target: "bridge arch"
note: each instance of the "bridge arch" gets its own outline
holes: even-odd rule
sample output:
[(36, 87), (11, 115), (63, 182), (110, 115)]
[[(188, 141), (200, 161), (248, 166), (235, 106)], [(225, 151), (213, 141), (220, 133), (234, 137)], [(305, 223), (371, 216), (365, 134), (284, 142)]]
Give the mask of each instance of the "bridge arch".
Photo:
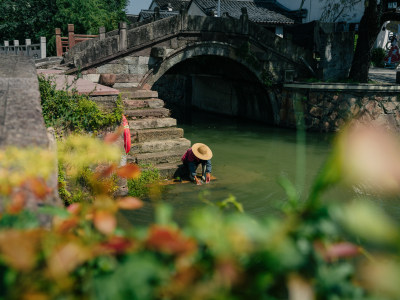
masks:
[(200, 56), (217, 56), (227, 58), (240, 64), (253, 73), (262, 84), (262, 73), (251, 66), (247, 63), (244, 58), (237, 54), (238, 52), (238, 48), (230, 44), (221, 42), (211, 41), (207, 41), (205, 42), (197, 42), (190, 45), (186, 45), (169, 53), (161, 62), (147, 72), (140, 85), (148, 84), (151, 86), (164, 74), (171, 68), (177, 64), (185, 61), (185, 60)]
[[(252, 118), (272, 124), (278, 124), (278, 106), (272, 92), (263, 82), (262, 68), (258, 66), (252, 67), (239, 53), (238, 48), (228, 43), (211, 41), (194, 43), (171, 52), (161, 61), (148, 71), (141, 82), (140, 86), (147, 84), (153, 89), (158, 91), (162, 99), (173, 102), (173, 104), (183, 106), (192, 105), (201, 109), (228, 115)], [(185, 81), (190, 80), (190, 83), (181, 83), (178, 89), (175, 84), (176, 78), (167, 83), (168, 79), (162, 77), (173, 75), (169, 74), (177, 70), (181, 77), (185, 77)], [(185, 73), (185, 65), (193, 66), (199, 60), (209, 68), (201, 68), (202, 73), (200, 77), (192, 67), (189, 71)], [(176, 90), (182, 90), (189, 95), (171, 97), (171, 91), (167, 92), (161, 87), (163, 85)], [(224, 74), (214, 69), (228, 69)], [(215, 91), (209, 89), (219, 90), (220, 95)]]

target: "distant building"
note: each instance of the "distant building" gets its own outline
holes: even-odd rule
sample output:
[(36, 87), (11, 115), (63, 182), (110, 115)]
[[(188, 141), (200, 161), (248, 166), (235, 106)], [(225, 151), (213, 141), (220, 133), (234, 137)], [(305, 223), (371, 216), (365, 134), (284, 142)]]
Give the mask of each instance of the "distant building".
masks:
[(292, 11), (277, 2), (273, 0), (219, 0), (219, 8), (218, 7), (218, 0), (191, 0), (188, 6), (188, 15), (213, 16), (218, 17), (218, 9), (219, 9), (219, 16), (227, 16), (235, 18), (240, 18), (242, 8), (246, 8), (249, 20), (273, 31), (279, 36), (283, 36), (283, 26), (292, 25), (301, 21), (301, 15), (296, 11)]

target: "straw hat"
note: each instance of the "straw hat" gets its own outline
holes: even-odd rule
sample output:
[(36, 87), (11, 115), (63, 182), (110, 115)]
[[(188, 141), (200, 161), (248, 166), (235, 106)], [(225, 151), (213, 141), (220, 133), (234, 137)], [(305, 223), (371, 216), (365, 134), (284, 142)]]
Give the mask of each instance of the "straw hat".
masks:
[(202, 160), (207, 160), (211, 159), (213, 155), (211, 149), (206, 145), (202, 143), (196, 143), (192, 145), (192, 151), (194, 155), (198, 158)]

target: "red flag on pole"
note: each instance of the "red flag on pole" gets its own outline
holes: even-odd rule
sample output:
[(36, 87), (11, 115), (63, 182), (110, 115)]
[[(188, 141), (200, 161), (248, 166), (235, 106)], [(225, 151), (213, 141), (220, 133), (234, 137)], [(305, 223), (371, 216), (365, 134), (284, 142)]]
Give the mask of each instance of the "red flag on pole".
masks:
[(130, 151), (131, 145), (131, 139), (129, 125), (127, 120), (125, 116), (123, 114), (122, 119), (124, 130), (124, 146), (126, 154)]

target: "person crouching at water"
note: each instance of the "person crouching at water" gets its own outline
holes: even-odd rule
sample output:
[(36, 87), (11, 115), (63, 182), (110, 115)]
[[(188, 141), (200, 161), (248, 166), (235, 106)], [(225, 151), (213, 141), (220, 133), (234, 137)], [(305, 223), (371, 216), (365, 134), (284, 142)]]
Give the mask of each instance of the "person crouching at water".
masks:
[(188, 149), (182, 157), (182, 161), (185, 167), (189, 172), (189, 176), (190, 180), (194, 182), (198, 185), (201, 185), (201, 181), (196, 177), (196, 171), (199, 164), (203, 165), (202, 166), (202, 180), (209, 184), (211, 177), (211, 169), (212, 171), (211, 159), (213, 155), (210, 148), (204, 144), (200, 143), (194, 143), (192, 147)]

